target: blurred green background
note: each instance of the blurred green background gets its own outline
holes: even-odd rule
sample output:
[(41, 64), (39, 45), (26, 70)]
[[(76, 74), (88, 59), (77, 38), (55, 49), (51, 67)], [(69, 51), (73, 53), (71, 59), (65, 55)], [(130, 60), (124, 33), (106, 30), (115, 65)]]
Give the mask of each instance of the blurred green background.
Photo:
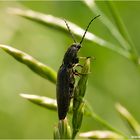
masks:
[[(60, 17), (73, 22), (83, 28), (85, 28), (91, 18), (94, 16), (84, 3), (80, 1), (35, 1), (37, 2), (21, 1), (8, 2), (0, 1), (0, 44), (8, 44), (33, 56), (37, 59), (53, 68), (57, 71), (62, 61), (63, 56), (66, 50), (73, 42), (70, 36), (54, 29), (48, 28), (34, 22), (7, 13), (7, 8), (12, 7), (18, 7), (31, 9), (40, 12)], [(27, 101), (19, 96), (19, 93), (24, 93), (40, 95), (55, 98), (55, 85), (33, 73), (25, 66), (19, 63), (14, 59), (3, 51), (0, 49), (0, 138), (52, 138), (54, 125), (55, 127), (58, 121), (56, 112), (44, 109)], [(128, 133), (127, 130), (115, 109), (114, 104), (119, 101), (123, 105), (133, 114), (136, 119), (140, 122), (140, 113), (139, 109), (140, 99), (140, 72), (137, 66), (122, 56), (106, 48), (102, 48), (96, 44), (91, 43), (84, 40), (83, 47), (80, 51), (79, 56), (96, 56), (96, 61), (91, 62), (91, 69), (92, 73), (90, 74), (86, 96), (86, 98), (98, 114), (112, 125), (124, 132)], [(139, 37), (140, 33), (140, 19), (139, 15), (140, 11), (140, 2), (115, 2), (114, 3), (135, 45), (138, 52), (140, 52), (140, 46), (139, 48), (140, 41)], [(116, 44), (115, 40), (104, 25), (97, 19), (91, 26), (89, 30), (104, 39)], [(92, 118), (85, 116), (82, 126), (81, 131), (84, 131), (104, 129), (100, 124), (95, 122)], [(111, 19), (112, 19), (111, 15), (105, 2), (100, 2), (96, 1), (101, 10)]]

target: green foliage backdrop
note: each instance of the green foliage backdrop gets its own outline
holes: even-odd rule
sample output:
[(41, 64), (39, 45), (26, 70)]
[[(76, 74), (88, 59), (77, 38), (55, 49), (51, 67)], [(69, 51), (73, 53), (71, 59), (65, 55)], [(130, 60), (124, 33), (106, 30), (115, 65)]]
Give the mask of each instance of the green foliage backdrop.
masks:
[[(50, 27), (46, 27), (29, 20), (13, 15), (7, 12), (7, 8), (14, 7), (25, 8), (62, 18), (64, 18), (78, 25), (83, 28), (85, 28), (87, 24), (93, 16), (93, 14), (85, 4), (81, 1), (47, 1), (37, 2), (19, 1), (8, 2), (0, 1), (0, 44), (8, 44), (33, 56), (42, 62), (52, 67), (57, 71), (61, 63), (64, 54), (66, 50), (73, 41), (70, 36), (63, 33)], [(16, 61), (4, 52), (0, 50), (0, 138), (52, 138), (52, 133), (55, 125), (57, 125), (57, 113), (45, 109), (37, 106), (23, 99), (19, 95), (20, 92), (39, 95), (55, 98), (55, 85), (33, 73), (26, 67)], [(80, 51), (79, 56), (95, 56), (96, 60), (91, 63), (91, 70), (92, 72), (89, 77), (86, 98), (98, 114), (112, 125), (124, 132), (128, 134), (129, 133), (123, 123), (115, 109), (114, 105), (117, 101), (125, 106), (134, 116), (140, 123), (140, 113), (139, 109), (140, 93), (140, 68), (126, 58), (115, 52), (84, 40), (83, 47)], [(140, 54), (140, 46), (139, 48), (140, 41), (139, 37), (140, 33), (140, 20), (139, 16), (140, 10), (140, 2), (113, 2), (118, 12), (136, 47), (138, 54)], [(96, 35), (116, 45), (117, 45), (121, 42), (116, 41), (104, 24), (97, 19), (91, 26), (89, 30)], [(85, 131), (102, 128), (99, 124), (89, 117), (85, 116), (82, 126), (81, 131)], [(97, 2), (96, 2), (98, 6), (109, 18), (115, 24), (108, 6), (106, 2)], [(103, 16), (102, 13), (100, 19)]]

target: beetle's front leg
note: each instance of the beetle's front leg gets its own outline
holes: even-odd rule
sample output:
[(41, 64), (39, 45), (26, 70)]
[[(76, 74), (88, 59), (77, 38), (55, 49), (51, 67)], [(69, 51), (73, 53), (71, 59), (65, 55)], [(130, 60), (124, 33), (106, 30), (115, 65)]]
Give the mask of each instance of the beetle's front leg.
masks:
[(83, 68), (83, 66), (81, 64), (77, 63), (78, 64), (74, 64), (76, 65), (72, 68), (79, 67)]
[(80, 73), (75, 69), (72, 70), (72, 71), (75, 76), (80, 76)]
[(94, 60), (97, 59), (93, 56), (89, 56), (87, 57), (79, 57), (80, 60), (84, 60), (88, 58), (90, 58)]

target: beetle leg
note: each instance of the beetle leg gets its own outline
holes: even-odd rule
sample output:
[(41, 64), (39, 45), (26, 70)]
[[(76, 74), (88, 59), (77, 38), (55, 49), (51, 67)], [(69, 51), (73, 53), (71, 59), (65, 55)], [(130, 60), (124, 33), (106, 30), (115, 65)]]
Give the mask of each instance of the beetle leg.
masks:
[(73, 98), (73, 94), (74, 90), (75, 80), (74, 76), (73, 69), (72, 70), (71, 68), (72, 72), (70, 75), (69, 89), (69, 97), (70, 99)]
[(90, 58), (94, 60), (97, 59), (93, 56), (90, 56), (86, 57), (79, 57), (79, 59), (84, 59), (84, 60), (88, 58)]
[(82, 73), (78, 72), (75, 68), (75, 70), (73, 70), (73, 74), (76, 76), (80, 76), (79, 77), (82, 75), (86, 75), (92, 73), (90, 72), (86, 73)]
[(74, 67), (79, 67), (83, 68), (83, 66), (81, 64), (77, 63), (77, 65), (76, 63)]
[(75, 69), (72, 70), (72, 71), (75, 76), (80, 76), (80, 73)]
[(71, 100), (74, 96), (73, 94), (74, 88), (74, 83), (70, 83), (69, 88), (69, 96)]
[(74, 75), (81, 77), (80, 76), (81, 74), (75, 69), (74, 71)]
[(72, 71), (74, 75), (79, 76), (80, 76), (80, 73), (74, 68), (79, 67), (83, 68), (84, 67), (80, 64), (78, 63), (76, 64), (75, 64)]

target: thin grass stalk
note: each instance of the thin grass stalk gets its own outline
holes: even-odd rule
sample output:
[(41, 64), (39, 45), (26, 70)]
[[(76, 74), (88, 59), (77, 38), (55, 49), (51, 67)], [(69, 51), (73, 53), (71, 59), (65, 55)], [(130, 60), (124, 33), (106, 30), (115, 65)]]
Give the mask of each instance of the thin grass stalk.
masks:
[(13, 57), (18, 61), (22, 63), (23, 64), (24, 64), (34, 72), (44, 78), (55, 84), (56, 82), (56, 72), (50, 67), (40, 62), (31, 56), (22, 51), (21, 51), (10, 46), (5, 45), (1, 45), (0, 43), (0, 48), (2, 49)]
[[(44, 14), (30, 10), (25, 10), (17, 8), (12, 8), (8, 9), (9, 13), (17, 15), (25, 18), (38, 23), (45, 26), (50, 27), (54, 28), (52, 29), (58, 29), (56, 30), (63, 31), (65, 33), (69, 32), (68, 31), (64, 22), (62, 18), (55, 17), (51, 15)], [(130, 53), (119, 46), (112, 44), (112, 43), (105, 40), (99, 37), (92, 33), (88, 32), (87, 31), (85, 38), (85, 40), (87, 40), (97, 44), (102, 47), (104, 47), (116, 52), (125, 57), (129, 59), (131, 59), (131, 55)], [(82, 37), (84, 33), (85, 30), (81, 28), (75, 24), (69, 21), (66, 22), (68, 22), (72, 32), (74, 34), (77, 36)]]
[(96, 0), (84, 0), (84, 2), (93, 13), (94, 14), (99, 14), (103, 17), (101, 18), (100, 19), (100, 20), (108, 29), (111, 33), (118, 41), (125, 50), (130, 51), (131, 49), (131, 47), (128, 43), (123, 37), (118, 30), (108, 18), (100, 9), (97, 5), (95, 1)]
[(74, 94), (73, 105), (73, 114), (72, 123), (73, 131), (72, 138), (74, 139), (76, 136), (81, 126), (84, 113), (85, 104), (84, 102), (84, 98), (86, 90), (87, 83), (89, 72), (90, 74), (90, 58), (86, 58), (85, 62), (81, 71), (81, 75), (77, 85), (75, 88)]
[(125, 123), (126, 122), (127, 123), (129, 127), (127, 128), (130, 128), (130, 132), (134, 132), (132, 133), (138, 136), (140, 135), (140, 125), (137, 121), (127, 109), (120, 104), (118, 102), (116, 105), (116, 108), (118, 112), (121, 116)]
[(138, 57), (139, 59), (138, 54), (138, 53), (133, 42), (131, 36), (130, 38), (130, 34), (129, 34), (127, 29), (122, 20), (117, 10), (116, 9), (116, 8), (112, 1), (106, 1), (106, 3), (109, 9), (111, 14), (112, 14), (112, 17), (114, 20), (118, 29), (122, 35), (127, 41), (130, 45), (132, 49), (131, 53), (133, 54), (134, 60), (134, 62), (135, 60), (137, 64), (138, 62)]
[(107, 122), (103, 119), (97, 114), (94, 112), (91, 106), (88, 102), (85, 102), (88, 109), (89, 109), (90, 115), (94, 120), (98, 122), (102, 125), (109, 130), (110, 130), (118, 134), (124, 136), (122, 137), (128, 138), (125, 133), (124, 135), (123, 133), (112, 126)]

